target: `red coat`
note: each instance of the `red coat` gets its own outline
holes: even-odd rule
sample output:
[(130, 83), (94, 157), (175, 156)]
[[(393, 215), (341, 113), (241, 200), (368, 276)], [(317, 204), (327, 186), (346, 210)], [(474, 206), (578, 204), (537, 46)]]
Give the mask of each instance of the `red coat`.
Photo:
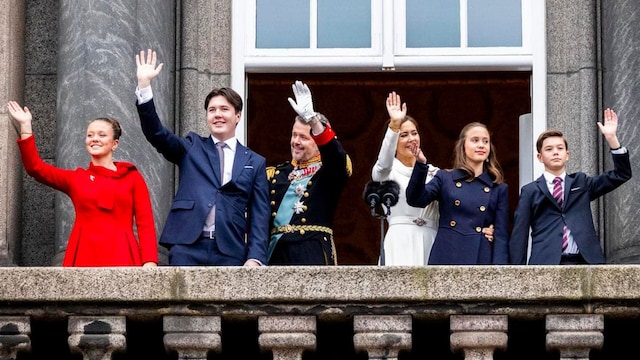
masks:
[[(116, 162), (117, 171), (113, 171), (103, 167), (90, 164), (88, 169), (79, 168), (75, 170), (61, 169), (43, 162), (38, 153), (33, 136), (25, 139), (18, 139), (23, 163), (27, 173), (37, 181), (67, 194), (73, 203), (76, 216), (67, 246), (62, 266), (140, 266), (144, 262), (158, 262), (157, 241), (149, 193), (144, 179), (133, 164), (125, 162)], [(134, 218), (136, 223), (139, 242), (135, 237), (133, 227)]]

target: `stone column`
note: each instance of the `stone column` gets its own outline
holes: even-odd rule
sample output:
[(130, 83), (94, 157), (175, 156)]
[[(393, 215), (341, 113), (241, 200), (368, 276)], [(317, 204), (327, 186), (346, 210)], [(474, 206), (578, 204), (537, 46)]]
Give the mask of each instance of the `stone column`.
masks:
[[(181, 95), (179, 101), (178, 116), (181, 132), (185, 134), (190, 131), (194, 131), (205, 136), (209, 135), (204, 107), (204, 101), (207, 95), (213, 88), (231, 85), (231, 55), (232, 31), (231, 27), (232, 11), (232, 0), (181, 0), (181, 18), (186, 20), (180, 26), (180, 40), (181, 54), (177, 72)], [(240, 127), (245, 128), (247, 124), (241, 120), (236, 131), (238, 136), (242, 131)], [(246, 108), (246, 97), (241, 93), (244, 102), (243, 115)], [(246, 145), (245, 138), (238, 137), (241, 142)]]
[(177, 352), (179, 360), (206, 360), (208, 351), (221, 352), (221, 318), (218, 316), (164, 316), (163, 321), (163, 329), (165, 333), (164, 342), (166, 350), (170, 352)]
[[(119, 120), (123, 129), (120, 145), (114, 155), (115, 160), (130, 161), (137, 165), (145, 178), (150, 190), (157, 230), (161, 230), (173, 195), (173, 165), (164, 160), (146, 141), (141, 131), (135, 104), (136, 71), (135, 56), (141, 50), (152, 48), (158, 52), (159, 61), (165, 63), (162, 72), (153, 82), (154, 99), (160, 118), (173, 129), (175, 34), (175, 1), (129, 0), (104, 1), (100, 0), (61, 0), (59, 19), (59, 53), (57, 93), (57, 129), (58, 137), (56, 149), (57, 165), (64, 168), (87, 167), (89, 160), (83, 141), (88, 121), (98, 117), (110, 116)], [(58, 193), (56, 197), (56, 258), (53, 263), (60, 264), (74, 219), (74, 210), (66, 195)]]
[[(609, 107), (615, 110), (619, 116), (618, 135), (621, 144), (629, 150), (634, 173), (632, 179), (622, 186), (604, 197), (605, 250), (608, 263), (623, 264), (640, 263), (640, 228), (636, 225), (640, 220), (640, 215), (633, 206), (640, 200), (640, 195), (636, 189), (640, 186), (637, 164), (640, 156), (638, 142), (640, 126), (640, 66), (640, 49), (637, 45), (640, 41), (640, 2), (633, 0), (618, 0), (616, 1), (601, 1), (602, 13), (602, 56), (603, 108)], [(606, 170), (612, 169), (611, 156), (606, 142), (602, 154)]]
[(0, 0), (2, 11), (0, 17), (0, 64), (4, 64), (0, 68), (0, 118), (0, 148), (4, 150), (0, 151), (0, 215), (2, 219), (0, 223), (0, 266), (16, 265), (18, 253), (13, 250), (19, 248), (20, 228), (22, 173), (22, 167), (16, 141), (18, 134), (14, 123), (7, 111), (6, 102), (12, 99), (24, 104), (24, 49), (25, 5), (24, 0)]
[(412, 329), (412, 319), (410, 315), (354, 315), (354, 346), (357, 351), (367, 351), (369, 359), (375, 360), (390, 359), (397, 359), (399, 351), (404, 350), (410, 350), (412, 345), (411, 333)]
[(506, 350), (508, 338), (507, 332), (508, 328), (508, 315), (452, 315), (450, 319), (450, 326), (451, 332), (450, 339), (452, 352), (462, 351), (466, 360), (492, 360), (495, 349)]
[(70, 335), (68, 339), (68, 343), (72, 352), (82, 354), (84, 360), (110, 360), (113, 353), (126, 350), (126, 318), (122, 316), (90, 317), (88, 316), (71, 316), (68, 321), (68, 330)]
[(271, 351), (273, 355), (273, 360), (302, 360), (302, 353), (306, 350), (316, 350), (316, 318), (313, 316), (260, 316), (258, 319), (258, 329), (260, 334), (258, 340), (260, 348), (264, 351)]
[(29, 317), (25, 317), (19, 316), (15, 317), (11, 316), (0, 317), (0, 359), (16, 359), (18, 352), (30, 351), (31, 347), (30, 336), (30, 321)]
[(560, 360), (577, 359), (589, 360), (590, 349), (602, 349), (604, 338), (603, 332), (604, 328), (604, 315), (586, 315), (578, 314), (576, 315), (547, 315), (546, 320), (546, 328), (547, 332), (546, 341), (547, 350), (556, 350), (560, 352)]

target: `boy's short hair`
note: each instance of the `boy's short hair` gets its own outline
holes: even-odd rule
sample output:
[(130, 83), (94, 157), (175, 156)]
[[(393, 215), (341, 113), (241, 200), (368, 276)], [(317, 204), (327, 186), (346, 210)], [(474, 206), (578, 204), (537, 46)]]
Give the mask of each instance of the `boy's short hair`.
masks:
[(550, 130), (543, 131), (539, 136), (536, 143), (536, 148), (538, 153), (541, 153), (543, 143), (547, 138), (554, 137), (561, 137), (563, 140), (565, 144), (565, 149), (568, 150), (568, 144), (567, 140), (564, 135), (560, 130), (552, 129), (548, 129)]

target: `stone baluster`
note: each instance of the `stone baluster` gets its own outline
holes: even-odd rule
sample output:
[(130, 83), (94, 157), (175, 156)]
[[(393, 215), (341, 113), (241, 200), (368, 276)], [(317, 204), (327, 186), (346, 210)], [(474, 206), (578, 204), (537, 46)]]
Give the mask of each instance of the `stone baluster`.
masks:
[(367, 351), (369, 359), (397, 359), (399, 351), (411, 349), (412, 343), (411, 335), (412, 327), (412, 319), (410, 315), (354, 315), (354, 346), (357, 351)]
[(15, 316), (4, 316), (0, 318), (0, 359), (5, 360), (16, 359), (17, 353), (21, 351), (24, 352), (31, 350), (30, 335), (30, 321), (29, 317)]
[(68, 339), (68, 343), (72, 352), (82, 354), (84, 360), (109, 360), (114, 352), (122, 351), (126, 351), (126, 317), (122, 316), (108, 316), (104, 317), (82, 316), (71, 316), (68, 321), (68, 331), (70, 335)]
[(492, 360), (495, 349), (505, 350), (507, 346), (508, 334), (507, 336), (508, 322), (508, 315), (452, 315), (450, 318), (450, 343), (452, 351), (463, 351), (465, 360)]
[(206, 360), (208, 351), (220, 352), (222, 347), (220, 334), (221, 330), (221, 318), (218, 316), (164, 316), (163, 320), (164, 340), (164, 344), (167, 351), (172, 352), (177, 352), (179, 360), (187, 359), (192, 360)]
[(273, 355), (273, 360), (302, 360), (302, 353), (306, 350), (316, 350), (316, 320), (315, 316), (260, 316), (258, 319), (259, 339), (259, 343), (261, 350), (271, 351)]
[(570, 315), (547, 315), (546, 320), (546, 344), (547, 350), (558, 350), (560, 353), (560, 360), (571, 359), (581, 359), (588, 360), (591, 349), (602, 349), (604, 338), (603, 332), (604, 328), (604, 315), (578, 314), (572, 314)]

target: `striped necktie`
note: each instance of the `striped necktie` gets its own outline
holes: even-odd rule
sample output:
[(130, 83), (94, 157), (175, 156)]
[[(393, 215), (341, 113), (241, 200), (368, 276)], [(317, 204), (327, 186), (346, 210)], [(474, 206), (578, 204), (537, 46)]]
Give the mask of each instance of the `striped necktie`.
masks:
[[(553, 190), (553, 196), (556, 200), (561, 208), (563, 207), (563, 198), (562, 181), (563, 181), (561, 177), (555, 177), (553, 181), (554, 185)], [(568, 237), (567, 228), (565, 224), (563, 227), (562, 246), (563, 253), (567, 249), (568, 245)]]

